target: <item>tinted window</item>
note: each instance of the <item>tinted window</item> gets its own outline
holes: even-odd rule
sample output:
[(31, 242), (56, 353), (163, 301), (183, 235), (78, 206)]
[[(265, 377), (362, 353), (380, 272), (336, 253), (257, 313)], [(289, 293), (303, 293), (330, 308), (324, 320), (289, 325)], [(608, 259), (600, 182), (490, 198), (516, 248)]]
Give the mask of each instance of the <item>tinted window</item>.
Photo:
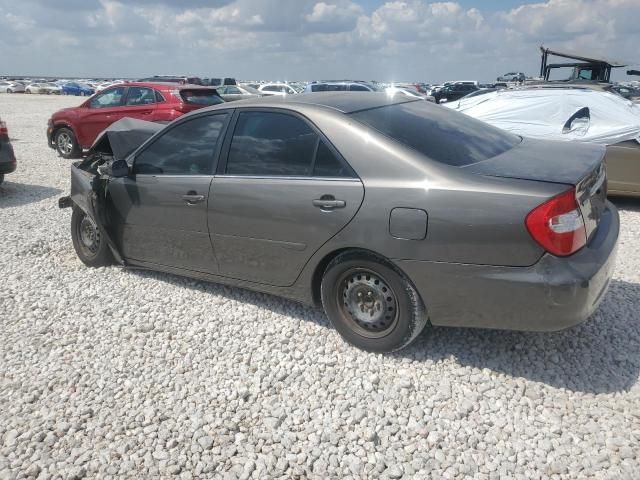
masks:
[(130, 87), (127, 96), (126, 105), (135, 106), (152, 104), (156, 103), (155, 94), (154, 90), (149, 88), (143, 87)]
[(327, 85), (325, 84), (315, 84), (311, 86), (311, 90), (312, 92), (316, 92), (327, 91)]
[(299, 176), (306, 176), (310, 174), (312, 162), (318, 137), (305, 122), (296, 117), (286, 114), (266, 112), (244, 112), (239, 115), (232, 140), (226, 171), (227, 174), (238, 175)]
[(350, 90), (353, 91), (369, 91), (369, 89), (361, 85), (356, 84), (352, 84), (350, 87)]
[(471, 164), (496, 156), (510, 149), (521, 141), (519, 137), (454, 111), (422, 101), (415, 101), (406, 103), (391, 105), (354, 113), (354, 118), (403, 144), (414, 149), (435, 161), (451, 165), (460, 166)]
[(222, 88), (225, 88), (225, 93), (228, 94), (242, 94), (242, 93), (237, 87), (233, 86), (227, 86)]
[(353, 175), (352, 171), (343, 164), (333, 153), (323, 141), (320, 141), (318, 147), (316, 155), (316, 160), (314, 165), (313, 176), (320, 177), (352, 177)]
[(280, 87), (276, 86), (267, 86), (262, 89), (263, 91), (274, 92), (279, 92), (281, 91)]
[(226, 119), (226, 113), (202, 117), (187, 121), (171, 129), (165, 133), (135, 158), (134, 173), (188, 175), (205, 175), (211, 173), (211, 165), (215, 149)]
[(202, 89), (187, 90), (187, 89), (180, 90), (180, 95), (185, 102), (189, 104), (204, 105), (206, 106), (224, 103), (224, 101), (217, 93), (216, 89)]
[(90, 106), (92, 108), (104, 108), (120, 106), (122, 103), (122, 99), (125, 91), (125, 87), (116, 87), (118, 88), (109, 89), (102, 93), (97, 95), (91, 99)]
[(327, 87), (327, 91), (346, 91), (348, 88), (348, 86), (344, 84), (328, 84)]

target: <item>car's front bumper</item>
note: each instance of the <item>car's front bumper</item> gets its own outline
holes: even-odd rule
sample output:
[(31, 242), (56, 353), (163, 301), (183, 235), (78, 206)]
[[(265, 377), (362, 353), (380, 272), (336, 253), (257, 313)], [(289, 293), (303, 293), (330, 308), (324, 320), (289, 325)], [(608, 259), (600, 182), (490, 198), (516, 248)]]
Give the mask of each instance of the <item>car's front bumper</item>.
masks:
[(606, 291), (614, 270), (619, 230), (619, 218), (617, 209), (608, 201), (597, 232), (587, 246), (572, 256), (563, 258), (545, 254), (535, 265), (528, 267), (506, 267), (400, 260), (394, 261), (411, 279), (422, 297), (433, 325), (475, 327), (535, 331), (551, 331), (564, 329), (582, 322), (594, 312)]

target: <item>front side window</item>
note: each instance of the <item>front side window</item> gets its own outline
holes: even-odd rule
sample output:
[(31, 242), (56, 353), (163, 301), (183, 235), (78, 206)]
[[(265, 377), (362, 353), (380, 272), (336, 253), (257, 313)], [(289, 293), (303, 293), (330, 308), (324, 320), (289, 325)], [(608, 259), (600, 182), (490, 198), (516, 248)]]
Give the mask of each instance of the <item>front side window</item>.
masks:
[(351, 91), (369, 91), (369, 89), (364, 86), (356, 84), (352, 84), (350, 88)]
[(235, 175), (296, 176), (306, 176), (310, 175), (318, 137), (306, 122), (294, 116), (286, 114), (269, 112), (243, 112), (239, 115), (232, 140), (226, 170), (226, 174)]
[(107, 108), (120, 106), (125, 92), (125, 87), (116, 87), (118, 88), (109, 89), (102, 93), (97, 95), (91, 99), (90, 108)]
[(147, 105), (156, 103), (156, 98), (154, 89), (143, 87), (130, 87), (129, 91), (127, 96), (126, 105), (130, 106), (134, 106)]
[(197, 118), (184, 122), (166, 132), (148, 147), (136, 156), (134, 163), (134, 173), (160, 175), (164, 174), (179, 175), (206, 175), (211, 174), (214, 154), (226, 121), (227, 114), (217, 114)]
[(456, 166), (468, 165), (494, 157), (512, 148), (521, 142), (521, 138), (463, 114), (423, 101), (419, 100), (404, 103), (389, 105), (353, 113), (351, 116), (362, 123), (440, 163)]

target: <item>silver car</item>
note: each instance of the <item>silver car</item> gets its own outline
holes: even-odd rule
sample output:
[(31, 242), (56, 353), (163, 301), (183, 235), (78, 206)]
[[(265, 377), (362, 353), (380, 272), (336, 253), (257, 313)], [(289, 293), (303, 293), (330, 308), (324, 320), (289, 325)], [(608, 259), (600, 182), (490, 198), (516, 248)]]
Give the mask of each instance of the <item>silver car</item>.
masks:
[(71, 234), (77, 254), (88, 266), (121, 265), (163, 271), (267, 292), (323, 308), (336, 329), (349, 342), (369, 351), (386, 352), (406, 347), (427, 324), (546, 331), (562, 329), (583, 321), (592, 313), (604, 295), (613, 271), (619, 228), (618, 212), (607, 200), (603, 146), (525, 139), (428, 102), (380, 93), (336, 92), (256, 99), (198, 110), (166, 126), (126, 119), (114, 124), (99, 138), (86, 159), (72, 166), (71, 196), (60, 199), (60, 207), (73, 207)]

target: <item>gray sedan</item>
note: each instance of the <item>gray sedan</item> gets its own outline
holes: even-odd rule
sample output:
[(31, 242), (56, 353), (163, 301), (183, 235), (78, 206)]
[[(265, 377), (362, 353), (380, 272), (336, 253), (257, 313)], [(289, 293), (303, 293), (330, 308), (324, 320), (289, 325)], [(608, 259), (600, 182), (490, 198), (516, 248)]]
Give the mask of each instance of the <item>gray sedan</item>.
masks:
[(551, 331), (573, 326), (589, 317), (605, 294), (614, 266), (620, 219), (614, 206), (606, 200), (604, 147), (524, 139), (428, 102), (374, 93), (321, 93), (259, 99), (201, 109), (164, 126), (128, 120), (103, 134), (86, 159), (73, 165), (71, 195), (60, 200), (60, 207), (73, 207), (71, 234), (77, 254), (88, 266), (103, 266), (114, 262), (259, 290), (312, 305), (322, 305), (335, 328), (349, 342), (368, 351), (386, 352), (404, 348), (430, 323), (436, 325)]

